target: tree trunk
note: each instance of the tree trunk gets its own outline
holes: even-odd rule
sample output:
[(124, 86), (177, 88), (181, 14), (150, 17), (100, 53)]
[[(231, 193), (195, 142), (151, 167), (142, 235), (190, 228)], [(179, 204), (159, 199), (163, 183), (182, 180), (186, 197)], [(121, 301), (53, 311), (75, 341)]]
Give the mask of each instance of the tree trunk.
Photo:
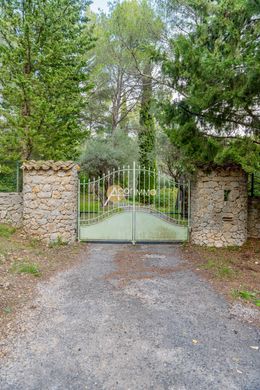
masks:
[(112, 132), (117, 128), (118, 124), (120, 121), (120, 111), (122, 100), (123, 77), (123, 72), (120, 70), (119, 69), (118, 73), (116, 90), (114, 95), (112, 111)]

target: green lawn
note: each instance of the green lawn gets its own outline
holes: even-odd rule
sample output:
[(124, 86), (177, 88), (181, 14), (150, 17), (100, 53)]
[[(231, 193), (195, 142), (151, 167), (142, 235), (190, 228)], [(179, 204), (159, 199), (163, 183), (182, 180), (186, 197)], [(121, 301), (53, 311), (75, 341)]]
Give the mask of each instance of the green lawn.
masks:
[[(123, 206), (129, 206), (133, 205), (133, 199), (129, 198), (123, 201), (113, 205), (108, 205), (103, 207), (101, 201), (97, 200), (92, 194), (90, 197), (83, 196), (82, 193), (80, 201), (80, 207), (81, 217), (88, 220), (95, 219), (105, 214), (119, 212), (121, 212)], [(163, 207), (162, 204), (161, 199), (155, 198), (155, 200), (149, 204), (145, 204), (136, 200), (135, 205), (142, 207), (149, 207), (160, 212), (165, 214), (170, 217), (176, 219), (180, 221), (180, 223), (187, 224), (187, 219), (183, 219), (180, 212), (175, 206), (174, 208), (174, 203), (168, 206), (167, 203)]]

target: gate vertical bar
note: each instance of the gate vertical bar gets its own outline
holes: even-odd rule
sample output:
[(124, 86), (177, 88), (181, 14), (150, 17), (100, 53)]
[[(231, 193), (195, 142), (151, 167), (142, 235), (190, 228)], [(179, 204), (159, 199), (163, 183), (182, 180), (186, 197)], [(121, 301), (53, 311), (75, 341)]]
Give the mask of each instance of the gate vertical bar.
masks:
[(188, 241), (190, 241), (191, 231), (191, 184), (189, 179), (188, 181)]
[(81, 183), (79, 178), (78, 183), (78, 195), (77, 199), (78, 203), (77, 208), (78, 206), (77, 221), (77, 238), (79, 242), (80, 240), (80, 217), (81, 213), (80, 215), (81, 201), (80, 203), (81, 195)]
[(149, 208), (151, 205), (151, 199), (150, 195), (151, 187), (151, 177), (150, 179), (151, 171), (150, 167), (149, 165), (149, 170), (148, 174), (149, 174), (148, 184), (149, 188), (148, 187), (149, 193), (148, 191), (149, 197), (148, 202)]
[(20, 164), (18, 161), (16, 164), (16, 189), (18, 194), (20, 191), (20, 170), (19, 172), (20, 168)]
[(186, 196), (185, 189), (186, 184), (183, 178), (182, 183), (182, 188), (183, 186), (182, 191), (182, 222), (185, 222), (185, 215), (186, 217), (185, 210), (186, 212), (185, 207)]
[(84, 178), (82, 185), (82, 211), (83, 218), (84, 222), (86, 219), (86, 215), (85, 213), (86, 209), (85, 211), (86, 205), (85, 189), (85, 175)]
[(136, 188), (135, 189), (136, 183), (135, 184), (136, 178), (136, 164), (134, 160), (133, 165), (133, 176), (132, 174), (133, 182), (133, 199), (132, 216), (132, 242), (134, 246), (135, 244), (135, 210), (135, 204)]
[(165, 214), (167, 209), (166, 208), (166, 187), (165, 189), (166, 185), (166, 183), (165, 174), (163, 178), (164, 179), (163, 186), (164, 184), (164, 189), (163, 187), (164, 192), (163, 194), (164, 198), (163, 211)]

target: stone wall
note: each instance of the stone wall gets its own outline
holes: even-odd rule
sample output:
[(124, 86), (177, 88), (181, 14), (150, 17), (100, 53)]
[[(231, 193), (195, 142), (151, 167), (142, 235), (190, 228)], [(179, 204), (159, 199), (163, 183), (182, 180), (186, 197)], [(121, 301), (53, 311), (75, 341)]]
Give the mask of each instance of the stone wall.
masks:
[(19, 227), (22, 225), (23, 205), (23, 203), (22, 194), (18, 193), (11, 192), (7, 193), (0, 193), (0, 223), (5, 223), (10, 224), (14, 226)]
[[(26, 233), (31, 236), (39, 238), (48, 243), (52, 241), (60, 240), (71, 243), (77, 239), (77, 210), (78, 174), (79, 166), (73, 162), (30, 161), (23, 164), (24, 179), (23, 194), (15, 193), (0, 193), (0, 223), (8, 223), (18, 227), (23, 226)], [(191, 240), (194, 244), (220, 247), (242, 245), (248, 237), (260, 238), (260, 198), (247, 199), (247, 176), (239, 167), (231, 166), (223, 168), (216, 168), (210, 171), (202, 170), (198, 172), (196, 179), (192, 184), (191, 193)]]
[(253, 238), (260, 238), (260, 197), (250, 197), (248, 200), (248, 237)]
[(78, 174), (79, 166), (72, 162), (56, 162), (50, 161), (40, 162), (31, 161), (23, 164), (23, 178), (24, 210), (23, 214), (24, 222), (24, 229), (27, 234), (38, 238), (48, 243), (59, 240), (69, 243), (75, 242), (77, 235), (77, 196)]
[(191, 241), (196, 244), (201, 245), (221, 247), (226, 246), (240, 246), (246, 241), (247, 237), (247, 176), (239, 167), (233, 166), (223, 168), (217, 168), (211, 171), (199, 171), (197, 175), (196, 180), (192, 185), (191, 194)]

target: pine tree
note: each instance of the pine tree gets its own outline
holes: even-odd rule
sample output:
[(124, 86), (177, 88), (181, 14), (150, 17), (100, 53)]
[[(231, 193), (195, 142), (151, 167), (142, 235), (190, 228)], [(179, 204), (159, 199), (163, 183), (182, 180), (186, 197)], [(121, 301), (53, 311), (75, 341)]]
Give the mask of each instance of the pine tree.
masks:
[(182, 162), (191, 170), (202, 164), (216, 164), (235, 163), (240, 164), (248, 172), (259, 169), (260, 163), (259, 155), (260, 149), (260, 117), (259, 113), (260, 97), (260, 56), (259, 35), (260, 31), (259, 14), (259, 2), (244, 0), (221, 0), (216, 2), (197, 0), (193, 2), (184, 1), (181, 8), (173, 1), (168, 1), (172, 7), (177, 7), (177, 13), (183, 17), (182, 29), (188, 19), (190, 26), (186, 26), (186, 32), (181, 31), (170, 42), (170, 51), (162, 56), (162, 69), (174, 93), (166, 100), (165, 98), (160, 107), (161, 123), (164, 127), (172, 143), (181, 153)]
[(65, 159), (74, 158), (77, 154), (77, 147), (86, 134), (81, 118), (81, 111), (85, 105), (90, 85), (88, 80), (89, 70), (87, 65), (88, 57), (88, 52), (93, 43), (87, 20), (83, 17), (87, 3), (82, 0), (22, 0), (1, 0), (0, 5), (0, 149), (1, 158), (9, 159), (22, 158), (20, 159), (41, 158)]

